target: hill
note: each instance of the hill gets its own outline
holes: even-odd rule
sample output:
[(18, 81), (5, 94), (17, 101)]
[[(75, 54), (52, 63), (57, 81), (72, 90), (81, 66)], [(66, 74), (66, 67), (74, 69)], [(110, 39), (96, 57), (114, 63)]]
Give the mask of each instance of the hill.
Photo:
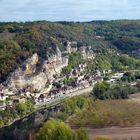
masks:
[(78, 47), (86, 45), (91, 45), (93, 50), (96, 52), (100, 52), (104, 53), (110, 49), (113, 49), (121, 53), (125, 53), (137, 57), (139, 56), (140, 46), (140, 20), (133, 21), (127, 20), (119, 20), (117, 21), (96, 21), (79, 23), (79, 22), (73, 23), (75, 22), (55, 22), (39, 21), (35, 22), (17, 23), (16, 22), (10, 23), (0, 23), (0, 82), (5, 81), (9, 73), (19, 66), (25, 60), (34, 53), (38, 53), (41, 59), (47, 59), (47, 57), (55, 52), (54, 46), (58, 46), (61, 50), (65, 50), (66, 42), (69, 41), (73, 41), (77, 42)]

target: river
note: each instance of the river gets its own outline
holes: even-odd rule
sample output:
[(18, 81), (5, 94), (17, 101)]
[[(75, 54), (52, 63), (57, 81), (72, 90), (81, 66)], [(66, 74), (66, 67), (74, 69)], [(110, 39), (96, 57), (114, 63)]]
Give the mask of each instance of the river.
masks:
[(29, 140), (30, 138), (30, 131), (31, 133), (33, 129), (34, 130), (38, 129), (42, 126), (44, 122), (48, 120), (51, 115), (55, 109), (43, 109), (33, 113), (27, 117), (24, 118), (17, 121), (11, 125), (0, 129), (0, 140)]
[[(34, 130), (35, 130), (41, 127), (45, 121), (47, 121), (49, 117), (51, 117), (53, 112), (59, 110), (59, 104), (66, 100), (68, 98), (72, 98), (74, 96), (78, 96), (88, 94), (92, 91), (93, 87), (87, 87), (89, 88), (82, 89), (74, 92), (68, 95), (65, 95), (65, 97), (59, 97), (56, 99), (55, 99), (48, 103), (52, 106), (51, 109), (44, 108), (32, 113), (32, 114), (24, 118), (17, 121), (10, 125), (0, 129), (0, 140), (32, 140), (30, 133), (31, 134), (32, 134)], [(43, 103), (45, 104), (41, 104), (41, 105), (42, 106), (47, 103)], [(40, 106), (36, 106), (37, 108), (40, 107)]]

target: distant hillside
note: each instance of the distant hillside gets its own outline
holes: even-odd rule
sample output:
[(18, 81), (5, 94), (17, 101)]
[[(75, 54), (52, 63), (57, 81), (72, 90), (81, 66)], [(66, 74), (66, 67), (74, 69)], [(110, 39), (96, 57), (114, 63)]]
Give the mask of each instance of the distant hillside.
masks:
[(17, 22), (11, 23), (0, 23), (0, 82), (4, 81), (9, 73), (15, 69), (21, 63), (35, 52), (37, 52), (41, 58), (46, 59), (48, 55), (54, 53), (54, 46), (56, 45), (62, 50), (64, 49), (66, 41), (78, 41), (78, 46), (87, 45), (91, 45), (94, 51), (103, 52), (110, 48), (115, 49), (123, 53), (126, 53), (133, 56), (139, 56), (140, 48), (140, 20), (135, 21), (123, 20), (117, 21), (96, 21), (85, 23), (63, 22), (54, 22), (40, 21), (36, 22), (16, 23)]

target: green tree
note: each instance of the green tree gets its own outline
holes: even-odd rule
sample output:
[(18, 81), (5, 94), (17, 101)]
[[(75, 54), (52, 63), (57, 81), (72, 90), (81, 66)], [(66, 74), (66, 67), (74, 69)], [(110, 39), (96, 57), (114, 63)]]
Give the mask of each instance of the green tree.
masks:
[(17, 110), (19, 114), (24, 115), (27, 113), (27, 107), (25, 103), (18, 103), (16, 106), (16, 110)]
[(110, 86), (107, 82), (103, 82), (101, 83), (97, 83), (94, 87), (92, 93), (92, 94), (96, 99), (100, 99), (105, 100), (103, 99), (108, 99), (108, 95), (106, 94), (106, 90), (107, 92), (110, 88)]
[(73, 52), (75, 53), (71, 53), (69, 56), (69, 65), (72, 67), (70, 68), (75, 68), (77, 66), (82, 63), (82, 55), (78, 52)]
[(0, 119), (0, 128), (4, 126), (4, 124), (3, 120)]
[(48, 120), (40, 130), (38, 134), (38, 140), (73, 140), (74, 136), (74, 132), (72, 131), (70, 127), (63, 122), (54, 120), (49, 120), (49, 122)]
[(78, 52), (73, 52), (75, 53), (71, 53), (69, 56), (69, 61), (68, 66), (62, 69), (62, 73), (65, 74), (67, 74), (73, 69), (83, 62), (82, 57), (82, 55)]
[(75, 140), (89, 140), (89, 137), (85, 129), (83, 128), (81, 128), (76, 132), (76, 136)]
[(32, 51), (36, 50), (36, 47), (34, 43), (27, 39), (27, 40), (24, 41), (22, 46), (28, 50), (29, 52), (31, 50)]
[(33, 108), (33, 103), (30, 101), (28, 101), (24, 103), (19, 103), (16, 105), (16, 109), (20, 115), (25, 115), (31, 112), (32, 110), (33, 112), (34, 106)]
[(107, 83), (105, 82), (101, 82), (103, 83), (97, 83), (94, 87), (92, 93), (91, 93), (95, 99), (105, 100), (106, 99), (126, 99), (130, 96), (128, 95), (131, 94), (137, 91), (137, 89), (136, 88), (132, 88), (128, 85), (123, 83), (119, 84), (120, 85), (111, 86)]

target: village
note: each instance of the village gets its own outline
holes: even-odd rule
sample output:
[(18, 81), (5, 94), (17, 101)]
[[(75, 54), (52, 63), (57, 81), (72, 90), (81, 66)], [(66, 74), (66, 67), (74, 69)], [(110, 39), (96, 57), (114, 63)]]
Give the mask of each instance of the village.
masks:
[[(62, 96), (76, 96), (76, 93), (76, 92), (87, 89), (94, 86), (97, 82), (103, 81), (103, 76), (102, 76), (100, 71), (98, 69), (95, 74), (87, 74), (86, 71), (87, 65), (86, 61), (93, 61), (96, 59), (96, 55), (93, 51), (91, 47), (92, 46), (83, 46), (79, 48), (75, 47), (76, 46), (77, 46), (76, 42), (67, 42), (66, 45), (66, 50), (62, 53), (56, 45), (56, 54), (53, 55), (46, 60), (45, 61), (42, 67), (42, 69), (37, 75), (36, 72), (36, 65), (38, 62), (39, 58), (37, 54), (35, 54), (24, 63), (21, 67), (17, 69), (12, 73), (10, 78), (6, 81), (6, 86), (3, 84), (0, 85), (0, 108), (1, 110), (5, 110), (7, 106), (14, 107), (15, 107), (17, 103), (24, 103), (28, 100), (32, 100), (33, 101), (35, 105), (40, 105), (49, 103), (50, 101)], [(81, 53), (84, 63), (80, 64), (69, 72), (67, 75), (61, 75), (62, 69), (68, 66), (68, 61), (69, 57), (67, 56), (73, 52), (77, 52), (77, 51)], [(121, 73), (117, 75), (116, 75), (109, 80), (110, 83), (115, 82), (115, 79), (121, 78), (124, 75)], [(64, 56), (62, 55), (65, 54)]]

